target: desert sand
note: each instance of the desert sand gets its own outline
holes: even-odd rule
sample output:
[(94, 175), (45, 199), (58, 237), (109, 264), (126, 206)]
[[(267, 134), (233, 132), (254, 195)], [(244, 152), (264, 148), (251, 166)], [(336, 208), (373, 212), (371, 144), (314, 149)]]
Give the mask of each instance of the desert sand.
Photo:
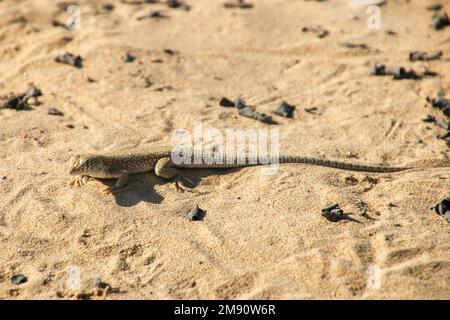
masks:
[[(366, 7), (351, 7), (348, 1), (254, 0), (252, 9), (225, 9), (219, 0), (188, 0), (190, 11), (161, 4), (131, 4), (120, 1), (76, 1), (81, 10), (80, 29), (68, 30), (51, 22), (66, 22), (66, 4), (48, 0), (0, 1), (0, 95), (24, 92), (31, 82), (44, 93), (32, 110), (0, 109), (0, 299), (395, 299), (450, 299), (450, 224), (431, 209), (450, 193), (449, 146), (435, 136), (444, 130), (421, 120), (429, 114), (442, 115), (425, 101), (440, 91), (450, 95), (450, 26), (438, 32), (431, 27), (432, 13), (424, 8), (433, 1), (390, 0), (381, 7), (381, 29), (368, 29)], [(109, 196), (100, 192), (105, 182), (94, 180), (81, 187), (68, 186), (67, 160), (73, 155), (168, 143), (174, 130), (184, 128), (190, 131), (197, 120), (207, 129), (279, 129), (281, 152), (372, 164), (424, 167), (390, 174), (368, 174), (300, 164), (281, 165), (276, 176), (262, 180), (258, 167), (238, 170), (183, 170), (195, 182), (200, 193), (180, 193), (169, 183), (151, 173), (133, 176), (126, 188)], [(376, 63), (437, 72), (439, 76), (413, 80), (394, 80), (388, 76), (371, 76), (368, 68)], [(259, 111), (272, 115), (280, 124), (270, 125), (237, 115), (237, 109), (219, 107), (221, 97), (241, 97)], [(321, 209), (336, 202), (352, 218), (334, 223), (321, 216)], [(409, 51), (433, 52), (443, 50), (442, 60), (409, 62)], [(82, 69), (55, 62), (55, 56), (69, 52), (83, 57)], [(271, 114), (283, 100), (297, 107), (292, 120)], [(203, 221), (190, 221), (186, 215), (196, 205), (207, 211)], [(321, 26), (330, 33), (321, 39), (301, 28)], [(157, 9), (168, 18), (137, 19)], [(24, 284), (13, 284), (10, 278), (20, 273), (28, 278)], [(344, 48), (341, 42), (364, 43), (369, 48)], [(112, 289), (96, 290), (98, 277)], [(127, 52), (137, 59), (126, 64), (121, 57)], [(48, 108), (58, 108), (64, 116), (48, 115)], [(445, 11), (450, 12), (450, 2), (441, 0)], [(303, 110), (315, 106), (315, 114)], [(374, 269), (378, 278), (370, 280)]]

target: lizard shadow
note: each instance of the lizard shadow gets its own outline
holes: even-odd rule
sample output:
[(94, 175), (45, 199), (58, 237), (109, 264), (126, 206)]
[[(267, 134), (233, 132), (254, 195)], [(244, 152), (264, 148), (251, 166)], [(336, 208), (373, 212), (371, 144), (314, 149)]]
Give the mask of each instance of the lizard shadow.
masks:
[[(116, 190), (112, 190), (111, 194), (115, 197), (116, 204), (123, 207), (131, 207), (141, 202), (145, 202), (149, 203), (158, 204), (162, 203), (164, 197), (156, 192), (154, 187), (157, 185), (168, 185), (174, 182), (158, 177), (153, 173), (146, 173), (144, 174), (139, 174), (131, 175), (126, 186)], [(200, 186), (203, 178), (212, 175), (224, 175), (239, 171), (240, 168), (227, 168), (219, 169), (195, 169), (195, 174), (193, 169), (180, 169), (183, 175), (187, 176), (193, 183), (192, 187), (195, 189)], [(96, 179), (106, 186), (113, 187), (115, 183), (115, 180), (107, 179)]]
[[(149, 203), (158, 204), (162, 203), (165, 198), (155, 191), (155, 185), (164, 184), (167, 182), (150, 174), (137, 174), (129, 176), (129, 181), (125, 187), (116, 190), (112, 190), (111, 194), (114, 196), (116, 204), (123, 207), (131, 207), (136, 205), (141, 202), (145, 202)], [(114, 186), (115, 181), (107, 179), (97, 179), (106, 186)]]
[(361, 224), (363, 223), (359, 220), (353, 218), (349, 215), (353, 215), (353, 213), (344, 213), (341, 219), (342, 220), (351, 222)]
[(178, 168), (182, 174), (191, 180), (194, 188), (200, 187), (202, 185), (202, 181), (205, 177), (212, 176), (222, 176), (238, 172), (243, 169), (238, 167), (236, 168), (215, 168), (211, 169), (205, 168)]

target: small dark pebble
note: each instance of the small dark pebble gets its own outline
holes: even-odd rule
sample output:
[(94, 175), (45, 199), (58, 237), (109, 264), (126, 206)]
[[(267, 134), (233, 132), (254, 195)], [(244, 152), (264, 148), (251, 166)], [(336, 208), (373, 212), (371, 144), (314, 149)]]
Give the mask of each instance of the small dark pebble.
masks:
[(388, 205), (388, 207), (392, 207), (390, 208), (395, 207), (399, 207), (397, 205), (391, 202), (389, 202)]
[(122, 59), (125, 63), (129, 63), (134, 61), (135, 59), (135, 57), (127, 52), (124, 55), (123, 53)]
[(72, 124), (66, 124), (66, 127), (72, 129), (76, 127)]
[(415, 61), (426, 61), (437, 60), (441, 58), (444, 52), (440, 51), (433, 54), (429, 55), (425, 52), (414, 51), (409, 53), (409, 60), (414, 62)]
[(246, 105), (245, 101), (243, 99), (239, 98), (237, 98), (234, 102), (224, 97), (220, 100), (219, 105), (223, 107), (235, 107), (239, 110), (238, 114), (242, 116), (258, 120), (264, 123), (271, 124), (277, 124), (277, 122), (272, 119), (272, 117), (260, 112), (256, 111), (254, 107)]
[(431, 103), (432, 107), (438, 108), (441, 109), (447, 106), (450, 106), (450, 99), (448, 99), (444, 98), (441, 94), (438, 94), (436, 98), (426, 97), (427, 102)]
[(296, 106), (288, 104), (286, 101), (282, 101), (277, 110), (274, 111), (274, 113), (278, 115), (283, 117), (292, 118)]
[(110, 11), (109, 12), (113, 10), (114, 9), (114, 5), (109, 3), (107, 3), (103, 5), (103, 9), (106, 11)]
[(19, 285), (27, 282), (27, 277), (22, 274), (16, 274), (18, 275), (13, 275), (11, 278), (11, 283), (17, 285)]
[(235, 103), (227, 98), (225, 97), (221, 98), (221, 99), (219, 103), (220, 106), (225, 107), (235, 107)]
[(111, 285), (101, 280), (103, 279), (100, 278), (96, 278), (94, 284), (96, 288), (103, 289), (111, 289)]
[(243, 108), (247, 106), (244, 100), (240, 98), (237, 98), (234, 103), (235, 107), (239, 109)]
[(42, 91), (32, 84), (30, 84), (28, 89), (24, 92), (25, 97), (30, 98), (35, 98), (39, 97), (43, 95)]
[(52, 19), (52, 26), (57, 27), (61, 27), (67, 29), (68, 29), (66, 24), (58, 20), (54, 19), (53, 21)]
[(74, 55), (71, 53), (66, 53), (56, 57), (55, 60), (57, 62), (66, 64), (71, 65), (77, 68), (82, 68), (82, 63), (83, 59), (78, 55)]
[(309, 108), (304, 108), (305, 111), (309, 113), (314, 113), (318, 110), (317, 107), (311, 107)]
[(64, 116), (64, 113), (59, 110), (55, 108), (49, 108), (48, 110), (48, 114), (51, 115), (60, 116)]
[(416, 138), (415, 143), (418, 144), (422, 144), (423, 142), (423, 140), (419, 138)]
[(444, 199), (438, 204), (434, 207), (436, 213), (442, 216), (449, 222), (450, 222), (450, 196)]
[(422, 78), (418, 75), (412, 70), (407, 71), (405, 68), (401, 67), (386, 67), (385, 65), (379, 64), (381, 65), (376, 65), (371, 67), (370, 70), (370, 74), (372, 75), (379, 76), (392, 75), (394, 79), (398, 80), (403, 79), (411, 79), (418, 80)]
[(166, 15), (165, 15), (159, 11), (152, 11), (149, 13), (138, 17), (137, 20), (141, 20), (150, 18), (155, 19), (167, 19), (170, 17)]
[(164, 49), (163, 52), (169, 55), (175, 55), (176, 53), (174, 50), (170, 49)]
[(438, 11), (442, 9), (443, 8), (442, 4), (436, 3), (434, 4), (429, 5), (425, 8), (428, 10), (433, 11)]
[(346, 48), (352, 49), (356, 48), (363, 49), (368, 49), (368, 48), (367, 44), (357, 44), (348, 42), (344, 42), (340, 44), (342, 46)]
[(432, 115), (427, 115), (427, 117), (422, 119), (423, 122), (430, 123), (434, 123), (436, 122), (436, 118)]
[(17, 96), (9, 96), (7, 97), (5, 102), (0, 105), (0, 109), (5, 108), (10, 109), (14, 109), (18, 111), (23, 110), (27, 110), (31, 109), (31, 106), (23, 99), (24, 97), (23, 95), (19, 95)]
[(31, 107), (28, 101), (31, 97), (35, 99), (35, 104), (39, 104), (38, 97), (43, 95), (41, 90), (32, 84), (30, 84), (28, 89), (24, 93), (16, 95), (11, 95), (7, 97), (5, 102), (0, 105), (0, 109), (5, 108), (18, 110), (30, 110)]
[(250, 106), (246, 106), (239, 108), (239, 115), (257, 120), (267, 124), (276, 124), (276, 121), (273, 120), (271, 116), (266, 115), (265, 113), (257, 112), (254, 107)]
[(238, 0), (234, 2), (225, 2), (223, 5), (225, 8), (230, 9), (234, 8), (247, 9), (253, 8), (253, 4), (249, 3), (247, 3), (243, 0)]
[(191, 210), (188, 214), (188, 219), (192, 221), (198, 221), (203, 220), (204, 217), (206, 212), (204, 210), (200, 209), (198, 205), (196, 205), (196, 207)]
[(321, 210), (322, 212), (322, 214), (321, 215), (331, 222), (338, 222), (338, 221), (343, 219), (344, 217), (344, 213), (342, 209), (340, 207), (339, 209), (339, 204), (335, 204), (333, 205), (328, 207)]
[(311, 32), (315, 34), (318, 38), (323, 38), (329, 34), (329, 31), (326, 30), (320, 27), (315, 28), (309, 27), (303, 27), (302, 30), (302, 32)]
[(185, 10), (188, 11), (190, 10), (190, 6), (179, 0), (167, 0), (167, 6), (170, 8), (180, 8)]
[(423, 73), (422, 71), (422, 76), (425, 77), (437, 77), (438, 75), (438, 73), (434, 71), (426, 70)]
[(154, 83), (152, 82), (150, 78), (146, 77), (144, 80), (145, 84), (144, 85), (145, 88), (151, 88), (149, 87), (153, 86)]
[(450, 20), (447, 14), (448, 13), (442, 13), (444, 14), (434, 16), (432, 21), (432, 25), (435, 30), (441, 30), (448, 26), (450, 26)]

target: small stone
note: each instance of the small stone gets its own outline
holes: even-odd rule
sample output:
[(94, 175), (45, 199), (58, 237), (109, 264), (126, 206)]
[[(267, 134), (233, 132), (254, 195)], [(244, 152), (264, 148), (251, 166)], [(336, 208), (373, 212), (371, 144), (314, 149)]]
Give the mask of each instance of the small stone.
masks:
[(122, 56), (122, 60), (126, 63), (129, 63), (134, 61), (135, 59), (136, 58), (127, 52)]
[(309, 113), (314, 113), (318, 110), (317, 107), (310, 107), (308, 108), (304, 108), (305, 111)]
[(141, 20), (149, 18), (156, 19), (167, 19), (170, 17), (166, 15), (165, 15), (159, 11), (152, 11), (149, 13), (144, 15), (137, 18), (137, 20)]
[(432, 123), (436, 122), (436, 118), (432, 115), (427, 115), (427, 117), (421, 120), (424, 122), (428, 123)]
[(176, 53), (174, 50), (170, 49), (164, 49), (163, 52), (169, 55), (175, 55)]
[(114, 9), (114, 5), (109, 3), (107, 3), (103, 5), (103, 8), (104, 10), (109, 12), (113, 10)]
[(416, 61), (426, 61), (437, 60), (441, 58), (443, 53), (442, 51), (437, 52), (431, 55), (429, 55), (425, 52), (414, 51), (409, 53), (409, 60), (413, 62)]
[(277, 122), (272, 119), (272, 117), (260, 112), (256, 111), (254, 107), (250, 106), (238, 107), (238, 105), (235, 106), (239, 109), (239, 115), (257, 120), (267, 124), (276, 124)]
[(247, 106), (245, 102), (242, 98), (237, 98), (234, 103), (234, 106), (239, 109), (244, 108)]
[(346, 48), (353, 49), (357, 49), (355, 48), (362, 49), (368, 49), (368, 48), (367, 44), (361, 44), (346, 42), (344, 42), (340, 44), (340, 45)]
[(22, 274), (16, 274), (18, 275), (13, 275), (11, 278), (11, 283), (17, 285), (19, 285), (27, 282), (27, 277)]
[(48, 110), (48, 114), (51, 115), (60, 116), (64, 116), (64, 113), (57, 109), (52, 107), (53, 108), (49, 108)]
[(278, 115), (283, 117), (292, 118), (296, 106), (288, 104), (286, 101), (282, 101), (278, 108), (274, 113)]
[(66, 127), (72, 129), (76, 127), (72, 124), (66, 124)]
[(436, 3), (434, 4), (428, 5), (426, 8), (427, 10), (432, 11), (438, 11), (442, 9), (443, 8), (442, 4)]
[(322, 209), (322, 213), (321, 215), (331, 222), (337, 222), (342, 219), (344, 218), (344, 213), (342, 209), (340, 207), (339, 209), (339, 204), (335, 204), (326, 208)]
[(444, 217), (447, 221), (448, 222), (450, 223), (450, 210), (448, 211), (444, 214)]
[(181, 8), (187, 11), (188, 11), (190, 10), (190, 6), (179, 0), (167, 0), (167, 6), (170, 8)]
[(432, 25), (435, 30), (440, 30), (446, 28), (444, 27), (450, 26), (450, 20), (447, 14), (448, 13), (445, 13), (441, 15), (438, 15), (433, 18)]
[(420, 144), (423, 143), (423, 140), (419, 138), (416, 138), (415, 142), (416, 144)]
[(43, 96), (43, 94), (41, 90), (34, 85), (32, 84), (30, 84), (28, 89), (26, 90), (24, 94), (26, 98), (36, 98), (42, 96)]
[(253, 8), (253, 4), (244, 2), (244, 0), (238, 0), (234, 2), (226, 2), (223, 4), (224, 8), (230, 9), (234, 8), (247, 9)]
[(219, 103), (220, 106), (225, 107), (235, 107), (235, 103), (227, 98), (225, 97), (221, 98), (221, 99)]
[(56, 62), (62, 63), (66, 64), (71, 65), (77, 68), (82, 68), (82, 60), (81, 56), (77, 55), (73, 55), (72, 53), (65, 53), (65, 54), (57, 56), (55, 59)]
[(441, 201), (440, 203), (435, 206), (435, 210), (437, 214), (441, 215), (445, 215), (449, 210), (450, 212), (450, 196)]
[(103, 279), (99, 278), (96, 278), (94, 284), (96, 288), (103, 289), (107, 289), (109, 288), (110, 290), (111, 286), (109, 284), (101, 280)]
[(388, 207), (394, 208), (392, 207), (399, 207), (397, 205), (391, 202), (388, 203)]
[(188, 219), (192, 221), (196, 221), (203, 220), (204, 217), (206, 212), (204, 210), (200, 209), (198, 205), (196, 205), (196, 207), (191, 210), (188, 214)]

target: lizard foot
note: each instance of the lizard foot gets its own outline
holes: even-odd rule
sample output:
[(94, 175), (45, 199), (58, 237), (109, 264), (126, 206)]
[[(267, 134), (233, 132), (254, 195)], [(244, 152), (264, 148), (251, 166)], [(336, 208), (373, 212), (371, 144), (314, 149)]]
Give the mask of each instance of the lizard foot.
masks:
[(200, 193), (195, 188), (187, 186), (185, 183), (189, 184), (189, 185), (193, 186), (194, 184), (190, 179), (184, 176), (180, 176), (175, 183), (175, 187), (177, 191), (183, 193), (183, 192), (187, 192)]
[(175, 183), (175, 187), (177, 191), (182, 193), (186, 191), (187, 192), (191, 192), (198, 193), (198, 192), (195, 188), (191, 188), (185, 185), (183, 181), (178, 181)]
[(70, 185), (74, 186), (79, 187), (87, 183), (89, 179), (89, 177), (87, 176), (76, 176), (71, 178), (70, 178), (68, 182), (66, 182)]
[(113, 192), (113, 188), (108, 186), (109, 187), (105, 187), (101, 189), (102, 193), (107, 194), (111, 194)]

